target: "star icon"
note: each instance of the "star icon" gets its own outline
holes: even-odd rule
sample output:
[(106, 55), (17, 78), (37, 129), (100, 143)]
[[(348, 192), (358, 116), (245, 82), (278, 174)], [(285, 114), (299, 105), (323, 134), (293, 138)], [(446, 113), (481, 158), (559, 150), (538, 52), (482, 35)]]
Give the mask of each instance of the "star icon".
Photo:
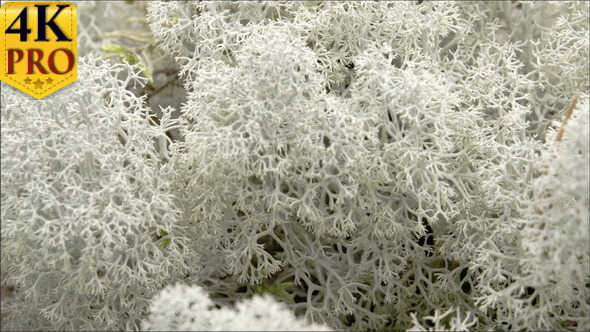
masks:
[(27, 83), (27, 85), (31, 83), (33, 81), (29, 78), (26, 78), (24, 81), (26, 85)]
[(46, 81), (47, 84), (51, 85), (53, 83), (53, 79), (50, 78), (49, 77)]
[(36, 90), (37, 89), (41, 89), (44, 83), (44, 81), (43, 83), (40, 79), (36, 79), (38, 80), (34, 82)]

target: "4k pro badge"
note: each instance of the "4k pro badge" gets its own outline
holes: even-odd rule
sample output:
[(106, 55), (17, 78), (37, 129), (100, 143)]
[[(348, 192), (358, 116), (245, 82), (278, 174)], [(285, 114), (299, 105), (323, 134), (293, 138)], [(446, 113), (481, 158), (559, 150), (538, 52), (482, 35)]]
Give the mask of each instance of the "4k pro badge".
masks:
[(0, 66), (0, 80), (38, 99), (42, 98), (77, 80), (77, 10), (75, 5), (67, 2), (10, 2), (3, 4), (0, 8)]

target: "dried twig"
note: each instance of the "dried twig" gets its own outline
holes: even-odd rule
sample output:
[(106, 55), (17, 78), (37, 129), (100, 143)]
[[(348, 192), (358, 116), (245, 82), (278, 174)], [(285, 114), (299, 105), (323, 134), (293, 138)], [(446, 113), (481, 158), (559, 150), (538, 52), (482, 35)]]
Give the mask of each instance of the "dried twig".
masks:
[[(554, 143), (562, 141), (563, 134), (565, 130), (565, 126), (566, 126), (573, 113), (573, 111), (577, 103), (580, 94), (576, 94), (571, 101), (568, 106), (562, 123), (560, 128), (555, 138)], [(546, 165), (541, 175), (545, 176), (548, 175), (548, 168)], [(544, 229), (545, 225), (543, 222), (539, 227), (542, 231)], [(539, 210), (535, 211), (539, 214), (543, 214), (543, 212)], [(545, 195), (541, 195), (542, 199)]]
[(555, 139), (555, 143), (561, 141), (564, 131), (564, 129), (569, 119), (570, 119), (579, 97), (579, 94), (576, 94), (568, 106), (563, 122), (559, 130)]
[[(566, 113), (561, 126), (555, 138), (554, 142), (560, 142), (562, 139), (565, 129), (565, 127), (567, 123), (571, 117), (574, 109), (577, 103), (579, 96), (577, 93), (569, 104), (566, 110)], [(548, 175), (548, 170), (546, 166), (542, 173), (544, 175)]]

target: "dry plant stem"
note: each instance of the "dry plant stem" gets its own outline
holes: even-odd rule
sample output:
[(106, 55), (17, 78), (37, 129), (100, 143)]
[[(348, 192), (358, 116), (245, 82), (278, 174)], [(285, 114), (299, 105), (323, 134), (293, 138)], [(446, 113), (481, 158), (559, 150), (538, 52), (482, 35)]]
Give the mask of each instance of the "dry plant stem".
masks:
[(557, 142), (561, 141), (564, 131), (564, 129), (569, 119), (570, 119), (579, 97), (579, 94), (576, 94), (568, 106), (562, 125), (556, 136), (555, 141), (556, 142)]
[[(554, 142), (560, 142), (562, 139), (565, 127), (571, 116), (576, 105), (580, 94), (576, 94), (572, 100), (569, 104), (562, 124), (555, 138)], [(543, 175), (547, 175), (548, 173), (547, 167), (546, 166), (542, 173)]]
[[(574, 109), (577, 103), (579, 96), (577, 93), (569, 104), (562, 124), (555, 138), (554, 142), (560, 142), (562, 139), (565, 127), (567, 123), (571, 117)], [(544, 176), (548, 175), (548, 170), (546, 166), (542, 173), (543, 177)], [(545, 225), (544, 226), (544, 223), (539, 226), (539, 227), (542, 231), (543, 230)], [(537, 211), (538, 214), (542, 214), (542, 211)]]

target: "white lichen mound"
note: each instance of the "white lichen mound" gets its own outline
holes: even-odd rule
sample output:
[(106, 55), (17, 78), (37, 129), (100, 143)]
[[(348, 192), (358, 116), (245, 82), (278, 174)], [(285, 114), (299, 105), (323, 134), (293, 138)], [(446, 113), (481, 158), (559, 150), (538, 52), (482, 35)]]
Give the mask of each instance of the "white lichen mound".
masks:
[(206, 292), (200, 286), (188, 286), (180, 284), (168, 286), (155, 296), (152, 302), (149, 315), (142, 325), (142, 330), (149, 331), (331, 331), (325, 326), (304, 323), (305, 321), (296, 317), (282, 304), (277, 302), (268, 296), (257, 296), (237, 303), (234, 308), (228, 307), (216, 308)]
[[(150, 114), (140, 99), (124, 88), (139, 77), (133, 77), (133, 69), (126, 65), (115, 65), (92, 58), (81, 58), (77, 82), (39, 102), (4, 84), (2, 88), (2, 178), (2, 271), (6, 278), (3, 283), (16, 286), (23, 303), (12, 309), (3, 323), (7, 329), (38, 329), (42, 327), (26, 325), (29, 316), (39, 315), (50, 321), (52, 328), (74, 330), (86, 328), (103, 329), (134, 329), (152, 294), (168, 278), (188, 270), (185, 261), (189, 257), (182, 242), (182, 229), (176, 224), (179, 214), (160, 174), (162, 148), (158, 152), (155, 143), (165, 148), (167, 139), (161, 127), (150, 124)], [(128, 76), (126, 81), (118, 79), (118, 75)]]
[[(81, 57), (79, 81), (37, 102), (7, 86), (2, 87), (2, 283), (14, 288), (14, 297), (3, 302), (3, 330), (136, 330), (141, 327), (152, 330), (270, 330), (330, 328), (336, 330), (589, 330), (590, 297), (589, 68), (590, 6), (580, 1), (347, 1), (226, 1), (81, 2), (80, 51), (124, 62), (119, 65)], [(93, 19), (101, 13), (114, 14), (111, 20)]]

